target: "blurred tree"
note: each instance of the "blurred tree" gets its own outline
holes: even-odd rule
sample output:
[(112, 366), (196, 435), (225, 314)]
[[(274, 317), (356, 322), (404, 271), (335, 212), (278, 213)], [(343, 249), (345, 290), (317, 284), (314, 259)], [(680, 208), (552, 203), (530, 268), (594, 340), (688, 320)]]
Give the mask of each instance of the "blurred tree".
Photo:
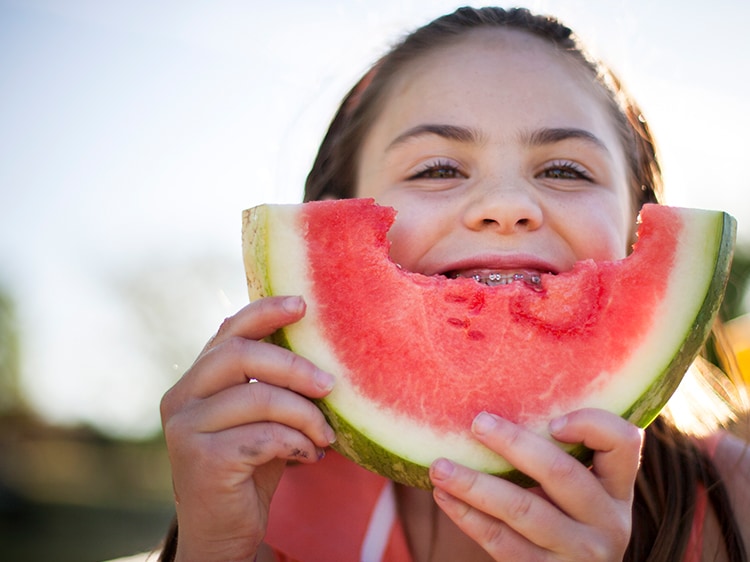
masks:
[(749, 303), (747, 301), (750, 288), (750, 245), (742, 245), (738, 244), (736, 248), (729, 279), (722, 308), (722, 319), (729, 320), (748, 312), (747, 308)]
[(19, 413), (25, 409), (25, 405), (20, 388), (20, 339), (14, 301), (6, 290), (0, 289), (0, 415), (15, 413)]

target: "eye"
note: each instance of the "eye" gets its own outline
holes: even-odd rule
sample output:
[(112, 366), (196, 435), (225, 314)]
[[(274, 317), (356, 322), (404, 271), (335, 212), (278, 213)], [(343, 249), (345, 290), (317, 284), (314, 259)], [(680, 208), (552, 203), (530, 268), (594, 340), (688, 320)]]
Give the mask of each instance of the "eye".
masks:
[(563, 160), (551, 162), (547, 164), (539, 175), (541, 177), (556, 180), (582, 180), (590, 182), (593, 181), (593, 178), (586, 168), (575, 162)]
[(446, 160), (436, 160), (425, 164), (413, 175), (408, 179), (453, 179), (466, 177), (465, 176), (456, 164)]

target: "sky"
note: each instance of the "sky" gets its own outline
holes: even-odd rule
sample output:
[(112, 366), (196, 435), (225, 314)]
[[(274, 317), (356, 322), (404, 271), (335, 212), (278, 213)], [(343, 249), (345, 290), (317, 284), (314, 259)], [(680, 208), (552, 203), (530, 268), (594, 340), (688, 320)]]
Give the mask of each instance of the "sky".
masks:
[[(405, 32), (461, 4), (440, 0), (280, 0), (276, 2), (181, 0), (0, 0), (0, 287), (15, 299), (22, 346), (22, 389), (29, 404), (52, 423), (87, 423), (109, 434), (127, 437), (149, 436), (159, 429), (158, 398), (188, 366), (220, 322), (247, 302), (240, 250), (241, 210), (260, 203), (297, 203), (313, 155), (340, 98), (369, 65)], [(750, 19), (750, 3), (741, 1), (647, 0), (537, 0), (524, 4), (535, 11), (555, 14), (575, 29), (593, 51), (619, 73), (641, 104), (661, 147), (669, 204), (726, 210), (738, 217), (740, 241), (750, 241), (750, 180), (744, 172), (748, 155), (750, 38), (744, 26)]]

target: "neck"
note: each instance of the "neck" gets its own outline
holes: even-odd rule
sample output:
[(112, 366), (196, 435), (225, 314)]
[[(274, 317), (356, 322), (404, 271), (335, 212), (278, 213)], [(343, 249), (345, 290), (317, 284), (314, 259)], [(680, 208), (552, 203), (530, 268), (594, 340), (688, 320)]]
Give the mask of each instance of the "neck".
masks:
[(396, 491), (399, 513), (414, 562), (437, 562), (463, 560), (477, 562), (491, 559), (481, 547), (461, 531), (435, 503), (429, 491), (397, 485)]

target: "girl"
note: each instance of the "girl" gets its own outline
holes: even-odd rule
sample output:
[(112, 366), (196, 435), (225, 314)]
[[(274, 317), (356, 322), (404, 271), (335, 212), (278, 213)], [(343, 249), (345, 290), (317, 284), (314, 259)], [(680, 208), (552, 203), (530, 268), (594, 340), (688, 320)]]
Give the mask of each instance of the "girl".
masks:
[[(304, 359), (261, 340), (279, 328), (302, 318), (306, 306), (298, 296), (263, 298), (225, 321), (193, 366), (162, 400), (164, 430), (172, 464), (179, 530), (171, 530), (162, 560), (638, 560), (743, 560), (750, 536), (748, 479), (750, 464), (743, 441), (724, 433), (698, 436), (679, 431), (666, 413), (644, 433), (615, 415), (593, 409), (572, 412), (551, 422), (551, 435), (563, 442), (582, 442), (596, 452), (591, 470), (552, 444), (488, 412), (478, 413), (472, 427), (476, 438), (537, 481), (540, 487), (528, 490), (439, 458), (431, 467), (433, 493), (395, 486), (332, 453), (322, 457), (335, 436), (310, 399), (327, 395), (336, 380)], [(464, 8), (420, 28), (381, 59), (345, 98), (324, 140), (306, 185), (306, 199), (369, 197), (399, 210), (391, 235), (393, 259), (407, 269), (425, 274), (482, 275), (520, 271), (563, 272), (580, 259), (620, 259), (633, 242), (635, 217), (641, 204), (661, 199), (660, 170), (646, 120), (612, 74), (585, 53), (569, 29), (551, 19), (520, 10)]]

